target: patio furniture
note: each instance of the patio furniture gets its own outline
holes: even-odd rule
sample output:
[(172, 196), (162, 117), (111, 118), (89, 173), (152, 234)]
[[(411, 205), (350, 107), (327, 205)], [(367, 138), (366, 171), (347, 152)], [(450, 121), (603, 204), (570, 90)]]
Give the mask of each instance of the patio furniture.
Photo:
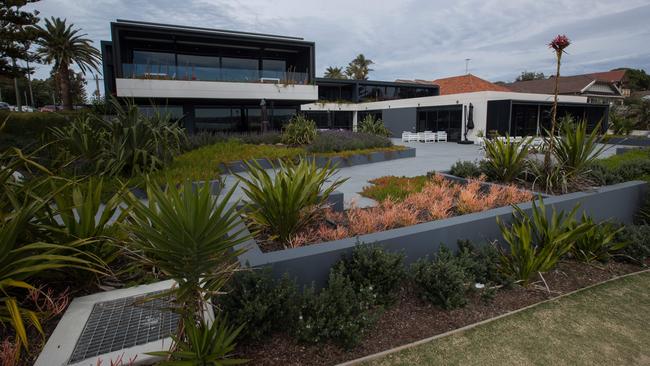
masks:
[(485, 138), (483, 137), (476, 137), (475, 140), (477, 145), (482, 148), (483, 147), (485, 146)]
[(425, 143), (430, 142), (436, 142), (436, 133), (434, 133), (430, 131), (426, 131), (422, 134), (424, 134), (424, 141)]
[(402, 142), (408, 142), (409, 140), (409, 139), (411, 132), (405, 131), (403, 131), (402, 134)]
[(439, 131), (435, 134), (437, 134), (437, 141), (443, 141), (447, 142), (448, 140), (446, 131)]
[(418, 140), (418, 141), (422, 141), (422, 143), (425, 139), (425, 133), (423, 132), (419, 132), (418, 134), (417, 132)]

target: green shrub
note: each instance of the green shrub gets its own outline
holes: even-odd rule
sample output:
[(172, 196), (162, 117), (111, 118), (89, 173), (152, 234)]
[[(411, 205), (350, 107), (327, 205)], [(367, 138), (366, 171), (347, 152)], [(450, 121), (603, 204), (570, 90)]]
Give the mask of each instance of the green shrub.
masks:
[(358, 244), (350, 255), (346, 256), (334, 267), (336, 271), (346, 276), (352, 281), (356, 288), (366, 288), (374, 293), (379, 304), (390, 304), (396, 301), (400, 286), (405, 277), (404, 262), (404, 255), (399, 253), (391, 253), (386, 251), (379, 247), (365, 244)]
[(569, 180), (573, 180), (575, 184), (580, 185), (584, 180), (590, 164), (598, 158), (606, 146), (601, 144), (602, 140), (600, 136), (600, 122), (596, 125), (591, 133), (587, 133), (587, 124), (584, 120), (577, 123), (563, 123), (562, 126), (561, 134), (554, 145), (553, 155), (556, 161), (556, 164), (560, 165), (562, 170)]
[(627, 243), (627, 246), (621, 250), (616, 258), (625, 261), (629, 261), (634, 263), (643, 264), (650, 256), (650, 225), (627, 225), (617, 236), (617, 240)]
[(502, 250), (501, 254), (500, 267), (504, 274), (509, 276), (527, 286), (532, 277), (539, 273), (546, 272), (554, 268), (559, 260), (572, 249), (573, 242), (589, 228), (585, 223), (575, 224), (575, 214), (579, 206), (575, 207), (568, 215), (563, 212), (558, 213), (553, 209), (552, 214), (548, 215), (541, 197), (538, 205), (533, 201), (532, 213), (530, 218), (519, 206), (514, 206), (513, 218), (511, 225), (505, 225), (498, 217), (497, 219), (504, 241), (508, 246), (508, 250)]
[(385, 126), (381, 119), (377, 119), (372, 115), (369, 114), (364, 117), (364, 119), (359, 122), (358, 127), (358, 131), (360, 132), (372, 134), (386, 137), (390, 137), (391, 133)]
[(367, 288), (356, 289), (354, 284), (348, 277), (336, 270), (331, 270), (327, 286), (318, 293), (314, 292), (313, 288), (305, 291), (295, 333), (296, 337), (301, 341), (315, 343), (330, 340), (334, 341), (345, 348), (350, 349), (359, 343), (363, 335), (376, 318), (372, 311), (374, 304), (374, 294)]
[(300, 299), (295, 282), (290, 280), (286, 275), (282, 280), (276, 280), (271, 277), (270, 271), (262, 271), (253, 270), (238, 272), (231, 280), (226, 289), (226, 294), (216, 297), (215, 301), (232, 324), (245, 324), (240, 336), (247, 339), (258, 340), (274, 331), (285, 330), (290, 330), (298, 317)]
[(634, 128), (635, 124), (635, 120), (633, 119), (615, 112), (613, 109), (609, 114), (610, 129), (617, 135), (629, 135)]
[(247, 176), (237, 174), (238, 179), (243, 183), (242, 189), (249, 201), (245, 214), (246, 218), (257, 228), (268, 231), (271, 237), (278, 240), (284, 245), (288, 245), (294, 234), (313, 221), (327, 202), (328, 196), (347, 179), (337, 179), (327, 183), (338, 171), (328, 163), (323, 169), (318, 167), (313, 159), (301, 159), (297, 164), (290, 161), (281, 162), (273, 178), (258, 162), (247, 163), (248, 169)]
[(283, 143), (290, 145), (307, 145), (313, 141), (317, 134), (317, 127), (315, 122), (301, 114), (297, 114), (289, 120), (289, 122), (284, 125), (281, 139)]
[(491, 244), (484, 245), (477, 248), (470, 241), (464, 240), (459, 240), (458, 243), (459, 250), (457, 256), (461, 264), (465, 269), (468, 274), (472, 277), (474, 282), (485, 284), (490, 284), (508, 285), (512, 281), (499, 270), (500, 260), (500, 254), (495, 245)]
[(616, 169), (613, 169), (603, 164), (598, 161), (596, 161), (589, 166), (588, 171), (588, 177), (594, 184), (599, 185), (610, 185), (620, 183), (623, 181), (622, 177), (618, 175)]
[(444, 309), (452, 309), (464, 306), (467, 302), (466, 294), (468, 289), (468, 284), (471, 280), (470, 276), (465, 270), (463, 263), (448, 250), (442, 247), (434, 260), (421, 259), (413, 264), (411, 268), (411, 276), (420, 297)]
[(527, 166), (527, 157), (529, 153), (529, 140), (524, 140), (520, 142), (515, 142), (507, 135), (506, 140), (496, 139), (485, 141), (485, 154), (486, 162), (485, 167), (487, 176), (492, 179), (500, 182), (509, 183), (513, 181), (523, 173)]
[(481, 167), (477, 163), (470, 161), (458, 161), (453, 164), (451, 168), (449, 173), (452, 175), (464, 178), (478, 178), (482, 173)]
[(0, 133), (0, 152), (12, 147), (30, 151), (36, 149), (47, 136), (50, 128), (57, 127), (62, 128), (72, 121), (79, 112), (63, 112), (51, 113), (43, 112), (21, 113), (0, 111), (0, 126), (4, 123), (6, 124)]
[(587, 225), (587, 230), (575, 239), (571, 252), (572, 257), (580, 261), (587, 262), (598, 261), (605, 262), (615, 253), (626, 247), (628, 243), (617, 239), (617, 234), (623, 230), (610, 223), (597, 223), (590, 217), (583, 213), (582, 223)]
[(320, 131), (312, 142), (307, 148), (307, 151), (314, 153), (324, 153), (366, 149), (389, 147), (392, 146), (391, 140), (382, 136), (359, 132), (331, 130), (329, 131)]

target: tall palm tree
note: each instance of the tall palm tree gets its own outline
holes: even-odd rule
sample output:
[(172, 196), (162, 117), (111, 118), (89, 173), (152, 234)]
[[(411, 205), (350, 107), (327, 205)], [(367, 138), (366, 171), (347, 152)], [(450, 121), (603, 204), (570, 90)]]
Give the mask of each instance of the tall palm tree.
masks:
[(51, 19), (45, 19), (45, 25), (37, 27), (39, 33), (37, 54), (47, 63), (53, 63), (53, 69), (57, 77), (60, 87), (62, 98), (62, 102), (64, 110), (72, 110), (72, 101), (70, 85), (70, 68), (73, 64), (77, 65), (81, 72), (85, 75), (86, 71), (91, 70), (98, 70), (98, 65), (101, 59), (100, 53), (96, 48), (92, 46), (92, 40), (85, 38), (86, 34), (80, 34), (80, 29), (73, 29), (74, 24), (67, 25), (65, 19), (56, 18), (52, 17)]
[(335, 79), (347, 79), (347, 77), (344, 73), (342, 67), (334, 67), (330, 66), (329, 68), (328, 66), (324, 74), (325, 79), (326, 78)]
[(369, 72), (374, 70), (369, 68), (369, 66), (375, 63), (371, 60), (366, 58), (363, 54), (359, 54), (356, 58), (352, 60), (346, 68), (346, 74), (352, 79), (363, 80), (367, 80)]

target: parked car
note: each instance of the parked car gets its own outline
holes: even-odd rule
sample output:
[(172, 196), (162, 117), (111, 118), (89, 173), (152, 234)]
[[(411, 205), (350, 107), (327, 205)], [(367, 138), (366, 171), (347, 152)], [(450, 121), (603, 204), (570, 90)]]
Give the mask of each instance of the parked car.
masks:
[(11, 110), (11, 107), (8, 103), (4, 102), (0, 102), (0, 110)]
[(53, 112), (58, 111), (63, 109), (62, 106), (46, 105), (40, 108), (40, 112)]

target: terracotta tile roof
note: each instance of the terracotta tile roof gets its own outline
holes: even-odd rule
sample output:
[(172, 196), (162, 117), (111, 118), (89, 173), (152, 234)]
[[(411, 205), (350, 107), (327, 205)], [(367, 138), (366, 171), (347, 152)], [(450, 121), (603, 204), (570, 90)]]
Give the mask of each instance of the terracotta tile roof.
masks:
[[(554, 91), (555, 79), (553, 77), (546, 79), (542, 79), (523, 81), (517, 81), (505, 85), (511, 90), (517, 92), (526, 93), (549, 94), (553, 94)], [(572, 76), (560, 77), (559, 84), (559, 94), (578, 94), (587, 86), (594, 81), (594, 77), (586, 75), (578, 75)]]
[(470, 74), (438, 79), (433, 81), (434, 84), (438, 84), (440, 88), (440, 95), (444, 95), (464, 93), (486, 91), (497, 91), (510, 92), (511, 90), (504, 86), (495, 84)]
[(598, 80), (600, 80), (610, 82), (622, 82), (625, 76), (626, 72), (626, 70), (614, 70), (616, 71), (601, 72), (589, 74), (588, 75)]

